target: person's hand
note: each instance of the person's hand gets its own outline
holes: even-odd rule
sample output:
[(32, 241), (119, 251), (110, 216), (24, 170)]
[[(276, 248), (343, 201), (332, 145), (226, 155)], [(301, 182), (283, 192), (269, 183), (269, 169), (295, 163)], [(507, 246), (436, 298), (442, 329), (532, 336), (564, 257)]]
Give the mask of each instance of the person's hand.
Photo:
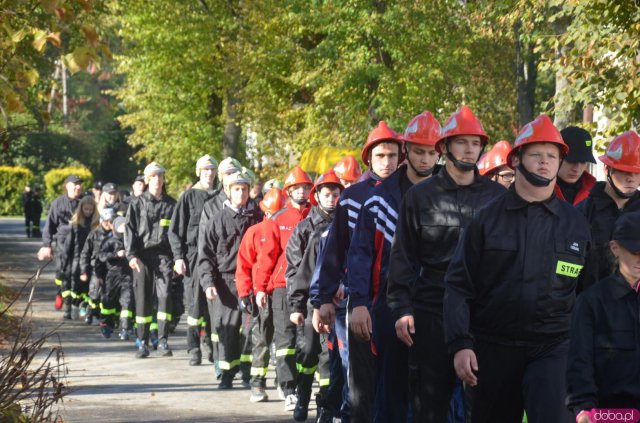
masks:
[(177, 275), (185, 275), (186, 273), (186, 264), (184, 260), (182, 259), (177, 259), (174, 264), (174, 269)]
[(80, 279), (82, 282), (86, 282), (88, 279), (88, 274), (85, 272), (80, 275)]
[(472, 349), (462, 349), (455, 354), (454, 359), (454, 368), (459, 378), (469, 386), (477, 386), (477, 378), (475, 374), (478, 370), (478, 365), (475, 353)]
[(38, 252), (37, 255), (38, 260), (41, 261), (45, 260), (53, 258), (52, 257), (52, 248), (50, 247), (41, 247)]
[(263, 309), (266, 307), (267, 303), (267, 295), (266, 293), (262, 291), (258, 291), (256, 295), (256, 303), (261, 311)]
[(322, 323), (326, 326), (331, 327), (335, 324), (335, 308), (333, 303), (329, 303), (327, 304), (322, 304), (320, 308), (320, 319)]
[(399, 339), (408, 346), (411, 347), (413, 344), (413, 340), (411, 336), (415, 333), (414, 319), (412, 315), (405, 315), (398, 319), (395, 324), (396, 334)]
[(239, 304), (242, 312), (251, 315), (253, 311), (253, 305), (250, 296), (244, 296), (239, 299)]
[(295, 312), (290, 314), (290, 322), (297, 326), (300, 326), (304, 325), (304, 317), (303, 313), (297, 312)]
[(321, 310), (313, 308), (312, 320), (312, 324), (314, 328), (315, 331), (320, 334), (323, 333), (330, 333), (330, 327), (323, 324), (320, 318), (320, 311)]
[(349, 318), (349, 326), (352, 332), (359, 338), (366, 341), (370, 340), (370, 335), (372, 332), (372, 324), (370, 315), (368, 310), (366, 306), (358, 306), (354, 307)]
[(335, 305), (339, 305), (340, 303), (344, 298), (345, 290), (344, 285), (340, 284), (340, 285), (333, 298), (333, 302)]
[(119, 251), (118, 250), (116, 254), (117, 256), (118, 257), (125, 257), (125, 250), (120, 250)]
[(134, 257), (129, 261), (129, 265), (131, 269), (137, 271), (135, 272), (140, 272), (141, 270), (141, 264), (140, 260), (136, 257)]
[(591, 419), (591, 414), (585, 413), (578, 417), (578, 420), (576, 420), (576, 423), (590, 423), (594, 422)]
[(213, 286), (206, 288), (205, 293), (207, 299), (212, 301), (216, 299), (218, 295), (217, 292), (216, 288)]

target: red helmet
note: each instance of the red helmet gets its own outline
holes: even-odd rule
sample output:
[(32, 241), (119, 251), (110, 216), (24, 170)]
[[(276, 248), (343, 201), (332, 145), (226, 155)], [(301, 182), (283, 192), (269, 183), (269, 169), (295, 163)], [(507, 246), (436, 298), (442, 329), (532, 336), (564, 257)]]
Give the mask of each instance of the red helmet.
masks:
[(315, 184), (310, 191), (309, 196), (309, 200), (312, 205), (317, 205), (314, 194), (322, 185), (332, 184), (338, 186), (341, 190), (344, 190), (344, 187), (341, 182), (340, 179), (334, 171), (335, 170), (331, 169), (325, 173), (317, 178)]
[(481, 156), (477, 165), (480, 175), (485, 175), (498, 168), (507, 164), (508, 155), (512, 148), (509, 142), (502, 140), (495, 144), (490, 151)]
[(307, 173), (299, 166), (295, 166), (287, 175), (282, 190), (285, 195), (287, 195), (288, 188), (293, 187), (291, 186), (302, 184), (308, 184), (312, 186), (313, 182)]
[(399, 146), (399, 164), (404, 158), (402, 148), (403, 142), (397, 133), (388, 127), (385, 121), (380, 121), (378, 127), (371, 131), (367, 139), (367, 141), (362, 151), (362, 161), (368, 166), (370, 165), (369, 160), (369, 153), (377, 144), (384, 141), (397, 143)]
[(441, 130), (440, 137), (435, 147), (438, 152), (442, 154), (442, 143), (447, 139), (454, 136), (463, 135), (475, 135), (480, 136), (484, 146), (488, 143), (489, 138), (484, 129), (480, 121), (476, 118), (469, 106), (463, 105), (453, 114), (448, 118)]
[(640, 173), (640, 138), (636, 132), (632, 131), (627, 131), (622, 134), (615, 137), (608, 146), (605, 154), (598, 158), (601, 162), (610, 167), (621, 171), (635, 173)]
[(512, 159), (523, 146), (534, 143), (553, 143), (559, 146), (561, 151), (561, 158), (568, 154), (569, 148), (564, 141), (560, 133), (547, 115), (541, 114), (533, 121), (528, 123), (521, 128), (515, 141), (514, 146), (507, 159), (509, 167), (512, 167)]
[(351, 182), (358, 180), (362, 174), (361, 168), (354, 156), (345, 156), (339, 161), (334, 165), (333, 169), (338, 177), (343, 180)]
[(441, 128), (439, 123), (430, 111), (426, 111), (412, 118), (405, 130), (403, 136), (405, 142), (430, 146), (434, 146), (440, 138), (440, 134)]
[(285, 203), (285, 198), (281, 190), (277, 188), (271, 188), (264, 196), (262, 200), (259, 204), (260, 209), (265, 213), (274, 214), (284, 207)]

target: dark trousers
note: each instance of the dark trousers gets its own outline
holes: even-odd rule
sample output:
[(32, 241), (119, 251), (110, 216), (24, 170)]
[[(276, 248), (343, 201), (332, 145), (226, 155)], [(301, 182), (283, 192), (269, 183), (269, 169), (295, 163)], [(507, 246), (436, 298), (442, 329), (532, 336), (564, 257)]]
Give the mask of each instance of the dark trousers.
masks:
[[(349, 423), (350, 413), (349, 382), (349, 353), (348, 340), (346, 299), (339, 305), (335, 307), (336, 316), (336, 320), (334, 328), (337, 341), (338, 351), (338, 356), (334, 358), (340, 361), (342, 369), (342, 404), (340, 408), (340, 416), (343, 423)], [(335, 377), (336, 383), (341, 379)], [(338, 389), (336, 386), (334, 389)]]
[(372, 349), (372, 345), (371, 341), (364, 341), (354, 335), (350, 328), (348, 332), (349, 364), (349, 377), (350, 421), (357, 423), (373, 422), (373, 408), (375, 392), (375, 358)]
[[(249, 382), (251, 378), (251, 373), (253, 345), (253, 339), (252, 334), (253, 330), (256, 325), (256, 320), (253, 314), (241, 313), (241, 319), (240, 340), (241, 344), (240, 367), (242, 374), (243, 381)], [(253, 303), (255, 304), (255, 299)]]
[(254, 324), (252, 330), (252, 345), (253, 343), (252, 355), (251, 374), (252, 378), (251, 382), (252, 386), (266, 388), (266, 378), (270, 357), (269, 347), (274, 338), (274, 332), (273, 317), (271, 307), (271, 297), (267, 296), (266, 306), (261, 310), (256, 306), (254, 308)]
[(324, 342), (321, 343), (323, 350), (321, 354), (326, 354), (328, 359), (329, 383), (324, 392), (321, 388), (321, 398), (316, 398), (321, 401), (317, 405), (330, 412), (333, 417), (341, 417), (341, 409), (344, 397), (343, 393), (347, 384), (343, 376), (342, 362), (339, 349), (337, 336), (334, 329), (328, 334), (323, 334)]
[(107, 274), (105, 281), (105, 289), (103, 290), (100, 302), (100, 310), (103, 323), (112, 328), (115, 324), (115, 318), (118, 313), (118, 308), (120, 311), (120, 322), (123, 329), (131, 329), (131, 318), (133, 314), (133, 293), (131, 277), (128, 275), (119, 275)]
[(395, 322), (384, 299), (380, 298), (376, 304), (372, 307), (371, 312), (373, 331), (372, 338), (375, 349), (375, 384), (376, 388), (375, 393), (373, 422), (407, 422), (410, 408), (409, 379), (409, 348), (397, 338), (395, 330)]
[(296, 326), (290, 320), (290, 310), (287, 301), (285, 288), (275, 288), (272, 297), (272, 305), (274, 329), (276, 352), (276, 372), (279, 384), (286, 395), (294, 393), (296, 384), (297, 371), (295, 362), (296, 342)]
[(55, 267), (55, 283), (58, 287), (58, 294), (63, 296), (65, 298), (71, 295), (71, 282), (66, 265), (65, 259), (64, 242), (56, 241), (54, 250), (54, 255), (53, 259)]
[(187, 274), (183, 278), (184, 292), (184, 297), (186, 301), (187, 321), (187, 351), (200, 350), (200, 331), (204, 324), (206, 315), (208, 321), (208, 317), (205, 294), (199, 283), (199, 279), (196, 272), (197, 251), (194, 249), (188, 251), (186, 257), (186, 264), (188, 268)]
[(33, 237), (41, 237), (40, 226), (40, 215), (35, 215), (27, 214), (25, 217), (25, 226), (26, 234), (28, 238)]
[(424, 422), (443, 423), (447, 422), (447, 417), (456, 379), (456, 375), (453, 366), (453, 359), (448, 353), (444, 340), (442, 316), (437, 314), (419, 310), (414, 310), (415, 334), (413, 338), (414, 343), (409, 352), (410, 383), (413, 391), (413, 422)]
[(155, 298), (157, 300), (157, 314), (158, 338), (168, 338), (168, 324), (172, 317), (172, 308), (170, 291), (173, 273), (171, 258), (151, 252), (146, 252), (139, 257), (142, 264), (139, 272), (133, 271), (133, 281), (136, 309), (137, 334), (139, 339), (148, 344), (150, 326), (153, 320), (152, 312)]
[(309, 376), (313, 377), (316, 371), (320, 374), (319, 383), (321, 387), (329, 385), (330, 375), (330, 367), (328, 351), (326, 344), (326, 336), (318, 334), (314, 329), (312, 323), (313, 307), (309, 305), (307, 311), (305, 320), (303, 326), (296, 326), (296, 365), (298, 372), (298, 379)]
[(478, 341), (474, 348), (478, 361), (478, 384), (473, 390), (472, 423), (481, 423), (498, 422), (505, 423), (521, 423), (525, 409), (529, 423), (570, 423), (575, 420), (564, 404), (566, 392), (565, 385), (566, 363), (569, 341), (565, 340), (556, 343), (531, 347), (516, 347), (493, 344)]
[(242, 319), (238, 303), (237, 290), (234, 278), (231, 276), (221, 278), (216, 286), (218, 294), (214, 305), (215, 315), (210, 317), (214, 323), (213, 330), (217, 334), (218, 340), (217, 359), (220, 370), (224, 373), (235, 373), (240, 365), (241, 345), (240, 331)]

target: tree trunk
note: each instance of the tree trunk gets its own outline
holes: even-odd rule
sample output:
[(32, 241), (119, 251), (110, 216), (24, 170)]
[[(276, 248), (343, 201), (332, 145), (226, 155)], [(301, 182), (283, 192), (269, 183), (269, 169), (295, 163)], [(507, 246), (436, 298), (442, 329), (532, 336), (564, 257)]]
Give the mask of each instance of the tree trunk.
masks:
[[(555, 115), (554, 124), (560, 130), (568, 126), (576, 120), (576, 113), (577, 107), (572, 101), (571, 96), (569, 91), (570, 87), (570, 83), (564, 72), (563, 65), (567, 52), (571, 49), (571, 45), (561, 43), (558, 47), (556, 53), (556, 63), (558, 66), (556, 73), (556, 83), (554, 100), (555, 104)], [(562, 17), (553, 22), (553, 30), (558, 38), (565, 33), (570, 23), (570, 17)]]
[(238, 115), (239, 101), (237, 94), (237, 88), (233, 87), (227, 90), (226, 107), (226, 120), (225, 127), (222, 139), (223, 145), (223, 157), (234, 157), (238, 154), (241, 132), (240, 120)]
[(530, 43), (523, 43), (520, 36), (521, 22), (519, 19), (514, 28), (515, 33), (516, 45), (517, 102), (518, 123), (520, 128), (534, 119), (535, 101), (535, 91), (537, 83), (537, 58), (533, 51), (533, 45)]

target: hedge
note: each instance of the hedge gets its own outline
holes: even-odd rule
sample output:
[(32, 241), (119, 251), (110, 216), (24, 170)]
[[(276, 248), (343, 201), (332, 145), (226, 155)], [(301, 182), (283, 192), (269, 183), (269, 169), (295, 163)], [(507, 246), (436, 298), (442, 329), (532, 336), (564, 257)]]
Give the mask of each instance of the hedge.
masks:
[(68, 175), (76, 175), (83, 179), (82, 187), (86, 190), (90, 189), (93, 184), (93, 176), (90, 170), (84, 167), (65, 167), (63, 168), (53, 169), (47, 172), (44, 177), (45, 191), (45, 198), (47, 206), (56, 198), (64, 193), (64, 181)]
[(33, 174), (29, 169), (22, 167), (0, 166), (0, 200), (0, 215), (23, 215), (22, 194), (26, 185), (33, 182)]

